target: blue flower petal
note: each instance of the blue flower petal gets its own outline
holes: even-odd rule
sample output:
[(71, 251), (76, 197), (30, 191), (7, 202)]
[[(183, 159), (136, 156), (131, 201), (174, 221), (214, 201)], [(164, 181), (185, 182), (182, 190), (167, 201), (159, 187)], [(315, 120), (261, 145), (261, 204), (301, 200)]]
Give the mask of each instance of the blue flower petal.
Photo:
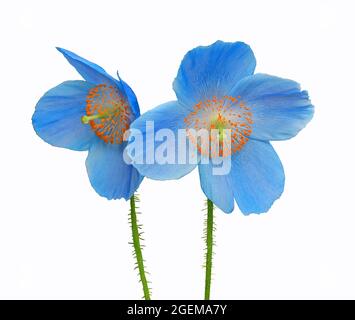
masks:
[(200, 163), (199, 166), (200, 183), (203, 191), (207, 198), (211, 200), (216, 206), (226, 213), (231, 213), (234, 208), (234, 198), (233, 191), (231, 187), (229, 179), (229, 175), (215, 175), (213, 171), (213, 165), (211, 161), (205, 164)]
[(102, 67), (83, 58), (68, 50), (61, 48), (57, 48), (64, 56), (68, 61), (78, 72), (85, 80), (94, 84), (106, 84), (115, 86), (125, 95), (130, 106), (134, 116), (137, 117), (140, 115), (139, 107), (136, 96), (133, 91), (127, 83), (120, 79), (118, 80), (109, 75)]
[(243, 79), (232, 89), (230, 94), (235, 97), (240, 96), (240, 98), (251, 110), (253, 121), (251, 137), (260, 140), (285, 140), (293, 137), (313, 118), (314, 108), (309, 99), (307, 91), (301, 91), (300, 86), (297, 82), (264, 74), (256, 74)]
[(99, 195), (105, 197), (110, 200), (123, 198), (128, 200), (138, 188), (143, 179), (143, 178), (134, 167), (126, 163), (123, 158), (123, 152), (126, 144), (106, 144), (103, 140), (99, 140), (91, 146), (86, 162), (86, 166), (89, 178), (92, 186)]
[(67, 81), (48, 91), (39, 101), (36, 106), (32, 119), (32, 123), (35, 131), (44, 141), (54, 146), (80, 151), (88, 149), (92, 143), (97, 137), (89, 125), (84, 125), (81, 121), (81, 117), (86, 114), (85, 108), (86, 106), (86, 97), (89, 91), (94, 85), (84, 81)]
[(225, 96), (236, 84), (241, 79), (254, 73), (256, 62), (254, 55), (250, 47), (242, 42), (229, 43), (218, 41), (209, 46), (200, 46), (188, 52), (182, 60), (176, 79), (174, 80), (173, 87), (178, 98), (185, 106), (190, 108), (200, 101), (210, 99), (214, 96)]
[(129, 105), (131, 109), (134, 116), (134, 119), (140, 116), (140, 110), (136, 95), (129, 85), (125, 82), (119, 77), (119, 81), (116, 81), (116, 84), (118, 88), (124, 95), (127, 99)]
[(58, 51), (61, 52), (68, 61), (78, 72), (85, 80), (94, 84), (100, 84), (117, 85), (117, 80), (108, 74), (106, 72), (104, 69), (96, 64), (89, 61), (83, 58), (68, 50), (61, 48), (57, 48)]
[(285, 178), (282, 164), (277, 154), (269, 142), (253, 140), (249, 140), (240, 152), (232, 155), (232, 169), (230, 175), (230, 180), (236, 201), (243, 214), (258, 213), (262, 213), (268, 211), (272, 205), (274, 201), (280, 197), (284, 189), (284, 184)]
[[(176, 101), (171, 101), (163, 104), (143, 114), (131, 124), (130, 129), (132, 129), (131, 139), (135, 143), (129, 143), (126, 150), (129, 157), (133, 160), (133, 164), (141, 174), (150, 178), (158, 180), (178, 179), (192, 171), (196, 167), (197, 163), (190, 163), (185, 157), (182, 162), (179, 159), (179, 150), (185, 150), (188, 157), (188, 139), (185, 139), (186, 145), (182, 144), (178, 145), (178, 129), (183, 129), (185, 126), (183, 121), (188, 112)], [(149, 137), (154, 137), (157, 132), (164, 133), (159, 129), (166, 129), (174, 136), (174, 140), (170, 145), (167, 138), (162, 137), (162, 141), (155, 141)], [(167, 164), (157, 158), (156, 156), (159, 149), (165, 146), (170, 146), (166, 149), (172, 150), (171, 154), (168, 150), (166, 156), (170, 156)], [(132, 138), (137, 131), (142, 134), (142, 144), (138, 144), (136, 140)], [(148, 129), (147, 133), (146, 121), (154, 123), (154, 128)]]

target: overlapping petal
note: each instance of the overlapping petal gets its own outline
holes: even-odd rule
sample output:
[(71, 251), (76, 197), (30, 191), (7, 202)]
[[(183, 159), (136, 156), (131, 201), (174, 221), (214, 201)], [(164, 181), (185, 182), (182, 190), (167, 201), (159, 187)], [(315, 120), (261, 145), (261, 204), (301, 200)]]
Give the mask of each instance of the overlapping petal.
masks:
[[(127, 146), (127, 152), (133, 161), (134, 165), (141, 174), (150, 178), (159, 180), (176, 179), (180, 178), (194, 169), (197, 164), (197, 160), (193, 163), (189, 161), (188, 138), (181, 142), (178, 137), (178, 130), (185, 128), (183, 121), (188, 112), (177, 101), (172, 101), (161, 105), (143, 114), (131, 124), (132, 133), (130, 137), (134, 140)], [(167, 149), (167, 160), (165, 163), (159, 156), (166, 145)], [(179, 155), (185, 150), (186, 157), (179, 159)], [(137, 141), (141, 138), (141, 141)]]

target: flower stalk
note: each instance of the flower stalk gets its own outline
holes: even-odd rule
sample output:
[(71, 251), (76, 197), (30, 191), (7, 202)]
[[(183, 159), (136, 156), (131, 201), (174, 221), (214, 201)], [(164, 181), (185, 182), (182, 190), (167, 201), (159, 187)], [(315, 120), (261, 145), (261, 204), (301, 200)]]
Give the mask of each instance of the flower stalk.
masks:
[(211, 282), (212, 270), (213, 248), (214, 241), (213, 238), (214, 224), (213, 217), (214, 219), (213, 212), (214, 206), (212, 201), (208, 199), (207, 200), (207, 212), (206, 231), (205, 235), (206, 247), (206, 251), (205, 274), (205, 288), (204, 299), (206, 300), (210, 300)]
[(145, 260), (143, 258), (141, 242), (142, 238), (141, 239), (142, 232), (139, 230), (143, 227), (138, 223), (137, 217), (136, 204), (139, 200), (137, 195), (133, 195), (130, 199), (130, 215), (129, 219), (131, 227), (132, 235), (132, 244), (134, 249), (133, 253), (136, 259), (136, 269), (138, 269), (140, 280), (142, 284), (143, 291), (145, 300), (150, 300), (151, 298), (150, 290), (146, 276), (146, 273), (144, 264)]

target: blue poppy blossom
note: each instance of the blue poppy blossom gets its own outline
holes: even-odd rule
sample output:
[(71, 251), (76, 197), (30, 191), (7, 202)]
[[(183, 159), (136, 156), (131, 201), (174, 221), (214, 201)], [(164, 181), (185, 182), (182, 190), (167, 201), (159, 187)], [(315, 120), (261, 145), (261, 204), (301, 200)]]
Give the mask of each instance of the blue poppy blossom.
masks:
[[(198, 47), (188, 52), (182, 60), (177, 76), (172, 84), (178, 100), (165, 103), (144, 114), (132, 123), (131, 128), (139, 130), (143, 133), (143, 139), (147, 141), (146, 122), (150, 121), (154, 122), (154, 133), (161, 129), (170, 129), (175, 133), (180, 129), (229, 129), (231, 133), (231, 152), (229, 156), (231, 163), (231, 169), (228, 174), (220, 175), (213, 174), (213, 163), (202, 162), (201, 159), (205, 156), (200, 148), (198, 148), (198, 160), (196, 164), (188, 163), (184, 164), (138, 163), (139, 151), (134, 154), (129, 144), (127, 151), (140, 173), (150, 178), (160, 180), (181, 178), (198, 166), (201, 187), (206, 196), (226, 213), (232, 212), (236, 201), (243, 214), (266, 212), (283, 192), (285, 179), (282, 163), (269, 141), (291, 139), (312, 119), (314, 108), (309, 99), (307, 91), (302, 91), (298, 82), (265, 74), (254, 74), (256, 60), (250, 47), (243, 42), (227, 43), (218, 41), (211, 45)], [(142, 152), (145, 157), (153, 151), (146, 147)], [(155, 141), (155, 146), (164, 143)]]
[(124, 161), (123, 154), (126, 143), (123, 138), (132, 121), (140, 115), (139, 106), (133, 90), (121, 79), (117, 80), (108, 74), (99, 66), (65, 49), (57, 48), (85, 80), (66, 81), (51, 89), (38, 101), (32, 119), (33, 126), (38, 136), (51, 145), (78, 151), (88, 151), (86, 162), (87, 173), (92, 186), (98, 194), (109, 199), (116, 199), (123, 198), (127, 200), (131, 197), (142, 181), (143, 177), (135, 168)]

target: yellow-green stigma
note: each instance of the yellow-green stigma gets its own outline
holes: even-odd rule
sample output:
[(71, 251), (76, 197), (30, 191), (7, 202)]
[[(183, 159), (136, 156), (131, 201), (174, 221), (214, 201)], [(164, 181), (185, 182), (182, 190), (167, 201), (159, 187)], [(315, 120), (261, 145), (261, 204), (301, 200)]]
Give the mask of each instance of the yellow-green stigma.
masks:
[(225, 131), (227, 128), (227, 121), (219, 112), (217, 116), (217, 117), (211, 121), (210, 129), (218, 130), (218, 138), (220, 143), (223, 143), (223, 141), (226, 135)]
[(107, 116), (100, 114), (97, 114), (88, 116), (86, 115), (82, 116), (81, 120), (83, 124), (88, 124), (91, 120), (100, 119), (107, 117)]

